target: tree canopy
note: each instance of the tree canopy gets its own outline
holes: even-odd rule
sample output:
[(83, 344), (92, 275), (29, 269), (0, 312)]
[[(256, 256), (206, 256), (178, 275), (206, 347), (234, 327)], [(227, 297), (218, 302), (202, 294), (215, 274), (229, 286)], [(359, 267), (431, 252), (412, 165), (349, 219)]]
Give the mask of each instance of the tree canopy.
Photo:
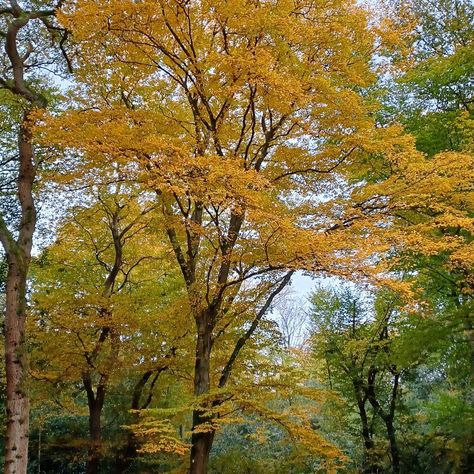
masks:
[[(379, 8), (350, 0), (233, 0), (84, 0), (52, 2), (11, 0), (0, 7), (0, 39), (4, 48), (0, 78), (0, 238), (3, 248), (0, 278), (5, 301), (4, 345), (5, 473), (205, 472), (294, 473), (327, 472), (468, 472), (472, 471), (474, 351), (473, 310), (474, 223), (473, 84), (473, 6), (468, 0), (430, 0), (383, 3)], [(305, 296), (298, 287), (303, 277), (315, 280), (314, 290)]]

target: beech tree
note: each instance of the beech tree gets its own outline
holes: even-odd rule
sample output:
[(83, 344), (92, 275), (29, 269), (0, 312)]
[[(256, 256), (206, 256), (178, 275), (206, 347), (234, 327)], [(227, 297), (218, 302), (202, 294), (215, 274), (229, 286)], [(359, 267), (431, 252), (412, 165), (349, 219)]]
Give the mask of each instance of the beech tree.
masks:
[[(62, 17), (82, 48), (82, 78), (94, 93), (94, 111), (63, 115), (61, 129), (50, 128), (46, 135), (55, 142), (84, 151), (91, 159), (87, 166), (98, 166), (98, 160), (135, 160), (142, 168), (141, 182), (158, 197), (171, 246), (182, 271), (196, 325), (196, 347), (194, 393), (203, 404), (194, 410), (190, 472), (205, 472), (215, 432), (207, 411), (220, 404), (219, 397), (208, 397), (214, 388), (224, 389), (229, 382), (234, 364), (277, 294), (288, 284), (294, 268), (340, 272), (351, 271), (343, 265), (362, 261), (368, 255), (350, 256), (342, 250), (358, 248), (337, 233), (347, 233), (345, 227), (336, 225), (328, 232), (338, 216), (337, 206), (311, 205), (311, 192), (338, 192), (337, 184), (363, 154), (365, 147), (380, 151), (387, 146), (375, 130), (368, 103), (356, 91), (372, 82), (368, 62), (373, 50), (373, 36), (366, 27), (365, 12), (343, 0), (332, 7), (278, 2), (271, 4), (196, 2), (127, 3), (115, 2), (104, 5), (86, 1)], [(243, 326), (234, 305), (243, 305), (249, 298), (258, 310), (246, 313), (249, 326), (238, 335), (226, 359), (212, 367), (211, 354), (222, 335)], [(97, 73), (97, 69), (107, 70), (107, 84)], [(303, 205), (291, 196), (307, 196)]]
[[(225, 403), (230, 400), (247, 409), (258, 409), (251, 399), (238, 396), (243, 378), (235, 373), (271, 305), (297, 269), (388, 283), (408, 291), (410, 286), (389, 275), (398, 262), (382, 258), (401, 250), (428, 254), (449, 252), (451, 264), (467, 269), (473, 261), (468, 257), (469, 239), (463, 235), (456, 239), (437, 233), (437, 229), (459, 225), (471, 232), (472, 226), (463, 183), (472, 178), (472, 155), (464, 152), (441, 153), (428, 161), (400, 126), (379, 126), (376, 121), (377, 105), (369, 91), (376, 76), (369, 63), (383, 38), (398, 41), (397, 34), (387, 35), (377, 26), (369, 28), (368, 13), (351, 1), (305, 2), (192, 1), (86, 1), (66, 6), (60, 22), (73, 34), (78, 46), (77, 79), (73, 108), (58, 116), (43, 116), (42, 139), (80, 157), (74, 164), (75, 177), (94, 174), (110, 164), (141, 185), (144, 194), (154, 196), (174, 258), (181, 271), (191, 315), (195, 321), (194, 396), (190, 471), (196, 473), (206, 472), (209, 455)], [(315, 433), (311, 441), (320, 455), (335, 458), (341, 455)], [(394, 221), (407, 221), (410, 225), (395, 227)]]

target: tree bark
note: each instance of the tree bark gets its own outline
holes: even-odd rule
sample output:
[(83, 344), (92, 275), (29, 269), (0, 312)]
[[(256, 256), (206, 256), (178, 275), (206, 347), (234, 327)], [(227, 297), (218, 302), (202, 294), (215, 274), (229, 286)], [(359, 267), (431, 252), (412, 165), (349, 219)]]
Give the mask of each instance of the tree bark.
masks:
[(25, 384), (27, 368), (27, 357), (24, 347), (26, 311), (26, 282), (27, 274), (25, 266), (20, 264), (14, 256), (9, 256), (9, 266), (6, 285), (5, 338), (6, 388), (6, 418), (5, 461), (4, 474), (23, 474), (27, 472), (28, 450), (29, 414), (29, 400)]
[(18, 236), (15, 238), (12, 230), (4, 220), (4, 216), (0, 214), (0, 240), (5, 252), (8, 264), (6, 288), (5, 325), (6, 412), (6, 425), (4, 474), (26, 474), (28, 461), (29, 401), (25, 383), (28, 359), (25, 347), (26, 295), (27, 279), (31, 255), (32, 244), (36, 223), (36, 212), (32, 189), (36, 175), (36, 167), (30, 123), (28, 116), (29, 112), (37, 108), (46, 108), (47, 100), (39, 93), (30, 88), (24, 77), (26, 56), (22, 54), (20, 44), (26, 40), (19, 35), (21, 30), (32, 20), (40, 17), (44, 18), (54, 16), (54, 11), (32, 12), (23, 11), (17, 2), (10, 1), (10, 7), (2, 8), (2, 14), (8, 15), (7, 30), (3, 35), (5, 52), (8, 57), (10, 67), (5, 67), (0, 78), (1, 87), (8, 90), (18, 99), (23, 99), (26, 103), (23, 116), (18, 126), (18, 173), (16, 181), (16, 191), (20, 214), (18, 225)]
[[(17, 239), (4, 220), (4, 215), (0, 214), (0, 240), (5, 252), (9, 267), (6, 284), (7, 290), (5, 316), (5, 357), (7, 385), (5, 459), (4, 474), (26, 474), (28, 458), (29, 400), (25, 385), (28, 358), (25, 350), (26, 292), (33, 237), (36, 224), (36, 211), (33, 196), (33, 189), (37, 168), (33, 146), (29, 113), (36, 109), (46, 109), (48, 99), (25, 79), (26, 70), (36, 65), (27, 64), (28, 57), (36, 45), (29, 39), (29, 30), (22, 30), (33, 21), (42, 22), (48, 33), (53, 34), (51, 39), (56, 38), (58, 31), (65, 32), (48, 22), (56, 15), (55, 8), (41, 10), (41, 5), (29, 4), (30, 9), (23, 9), (17, 1), (11, 0), (3, 5), (0, 14), (5, 21), (2, 28), (6, 26), (6, 30), (1, 36), (9, 64), (5, 64), (0, 76), (0, 87), (9, 91), (18, 99), (22, 100), (23, 117), (18, 125), (18, 154), (17, 199), (20, 210)], [(61, 44), (61, 50), (65, 57), (65, 52)]]
[(18, 140), (19, 162), (19, 169), (17, 181), (17, 194), (21, 209), (20, 226), (17, 240), (15, 241), (4, 222), (0, 222), (0, 237), (7, 257), (8, 265), (6, 288), (5, 329), (5, 355), (7, 392), (6, 411), (7, 417), (6, 424), (5, 461), (4, 470), (5, 474), (25, 474), (27, 470), (28, 454), (29, 402), (25, 381), (27, 370), (27, 356), (25, 346), (26, 298), (27, 276), (31, 257), (32, 241), (36, 223), (36, 214), (32, 191), (36, 170), (28, 118), (25, 113), (19, 132)]
[[(210, 388), (210, 358), (211, 348), (212, 326), (209, 312), (203, 312), (197, 319), (197, 324), (198, 334), (196, 346), (194, 385), (194, 395), (198, 397), (209, 392)], [(208, 423), (210, 419), (209, 415), (205, 413), (208, 407), (204, 406), (193, 410), (193, 430), (191, 443), (190, 470), (190, 474), (205, 474), (207, 470), (209, 455), (214, 437), (214, 430), (205, 427), (205, 431), (200, 431), (202, 425)]]
[(101, 415), (102, 407), (94, 406), (90, 412), (89, 421), (90, 439), (91, 443), (89, 447), (88, 454), (86, 469), (86, 474), (97, 474), (99, 471), (99, 465), (101, 456), (100, 452), (101, 434)]
[[(193, 433), (192, 438), (191, 461), (190, 474), (203, 474), (207, 473), (210, 450), (212, 446), (215, 433), (213, 430), (205, 433)], [(199, 413), (195, 411), (193, 414), (193, 425), (197, 425), (203, 422)]]
[(90, 429), (91, 437), (90, 439), (91, 443), (88, 450), (88, 457), (86, 467), (86, 474), (96, 474), (99, 472), (100, 454), (100, 447), (101, 435), (100, 420), (101, 414), (96, 412), (91, 413), (91, 417), (89, 425)]

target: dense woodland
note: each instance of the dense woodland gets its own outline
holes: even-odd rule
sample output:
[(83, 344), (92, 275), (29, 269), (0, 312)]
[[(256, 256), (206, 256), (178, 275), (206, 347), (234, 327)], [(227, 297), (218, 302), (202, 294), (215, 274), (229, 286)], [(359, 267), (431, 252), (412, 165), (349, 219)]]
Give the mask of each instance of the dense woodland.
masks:
[(471, 0), (396, 0), (364, 3), (353, 0), (0, 0), (0, 302), (4, 310), (0, 375), (2, 462), (5, 474), (192, 473), (279, 474), (328, 473), (469, 473), (474, 471), (474, 91), (474, 5)]

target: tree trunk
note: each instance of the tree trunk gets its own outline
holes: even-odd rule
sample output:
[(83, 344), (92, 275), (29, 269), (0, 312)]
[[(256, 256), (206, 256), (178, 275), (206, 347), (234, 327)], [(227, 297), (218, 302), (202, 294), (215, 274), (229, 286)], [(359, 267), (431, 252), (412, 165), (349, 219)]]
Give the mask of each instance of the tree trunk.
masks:
[(27, 273), (25, 267), (20, 264), (14, 256), (10, 255), (8, 259), (9, 265), (6, 286), (5, 331), (6, 394), (6, 418), (5, 461), (4, 474), (25, 474), (27, 470), (28, 452), (29, 412), (29, 400), (25, 385), (25, 380), (27, 369), (27, 358), (24, 347), (26, 311), (26, 285)]
[(122, 474), (128, 471), (133, 462), (138, 458), (138, 444), (135, 436), (131, 431), (127, 437), (127, 441), (125, 446), (119, 453), (116, 458), (115, 463), (115, 474)]
[[(394, 421), (397, 398), (398, 389), (400, 377), (400, 372), (394, 372), (394, 376), (390, 406), (389, 413), (384, 418), (385, 422), (390, 445), (391, 456), (392, 460), (392, 469), (394, 474), (398, 474), (400, 471), (400, 459), (398, 446), (396, 438), (395, 428), (393, 422)], [(395, 367), (392, 369), (395, 370)]]
[(98, 474), (101, 457), (101, 421), (102, 409), (104, 404), (105, 394), (105, 385), (98, 385), (96, 393), (93, 390), (92, 380), (89, 372), (83, 372), (83, 383), (87, 394), (89, 413), (89, 445), (86, 466), (86, 474)]
[(364, 443), (364, 473), (377, 473), (377, 467), (374, 462), (373, 457), (373, 453), (374, 443), (370, 433), (369, 425), (366, 411), (365, 407), (365, 403), (361, 399), (357, 399), (360, 417), (362, 430), (361, 430)]
[(396, 439), (396, 435), (392, 417), (386, 417), (385, 422), (390, 445), (390, 450), (392, 461), (392, 472), (395, 474), (399, 474), (400, 470), (400, 462), (398, 446)]
[(28, 359), (24, 345), (25, 337), (27, 275), (31, 257), (32, 241), (36, 223), (36, 212), (32, 192), (36, 172), (30, 127), (26, 113), (20, 127), (18, 139), (19, 167), (17, 182), (17, 194), (21, 209), (18, 237), (16, 242), (2, 219), (0, 221), (0, 239), (7, 255), (8, 267), (6, 286), (5, 331), (5, 363), (7, 387), (6, 399), (7, 425), (6, 433), (4, 474), (26, 474), (28, 457), (29, 401), (25, 385)]
[[(210, 431), (205, 433), (193, 433), (192, 440), (191, 459), (190, 474), (203, 474), (207, 473), (209, 454), (213, 443), (214, 435), (214, 431)], [(199, 417), (199, 414), (195, 411), (193, 414), (193, 426), (197, 426), (196, 421), (196, 416)], [(198, 418), (199, 422), (201, 422), (203, 418)]]
[(373, 454), (374, 443), (370, 431), (366, 408), (367, 397), (363, 395), (362, 382), (360, 379), (353, 379), (352, 383), (353, 383), (355, 397), (357, 401), (359, 415), (361, 422), (361, 431), (364, 443), (364, 473), (377, 473), (377, 465), (374, 463)]
[[(9, 266), (6, 285), (5, 334), (5, 364), (7, 385), (5, 459), (4, 470), (5, 474), (26, 474), (28, 457), (29, 401), (24, 383), (26, 374), (28, 358), (24, 347), (26, 311), (26, 289), (33, 237), (36, 224), (36, 212), (32, 189), (36, 175), (36, 166), (32, 139), (31, 126), (28, 116), (32, 110), (47, 108), (47, 99), (24, 78), (26, 68), (32, 66), (26, 64), (34, 46), (30, 40), (29, 29), (24, 34), (20, 31), (34, 20), (51, 20), (55, 14), (54, 10), (24, 11), (17, 1), (10, 1), (10, 8), (2, 8), (2, 18), (6, 13), (9, 18), (2, 27), (6, 26), (7, 32), (3, 32), (4, 50), (8, 58), (2, 73), (2, 88), (9, 90), (16, 98), (24, 100), (29, 106), (24, 109), (23, 119), (19, 122), (18, 146), (17, 202), (21, 210), (19, 222), (14, 226), (18, 231), (17, 240), (5, 220), (5, 216), (0, 213), (0, 240), (5, 252)], [(35, 8), (34, 3), (28, 7)]]
[[(198, 397), (209, 392), (210, 388), (210, 362), (211, 342), (212, 328), (209, 313), (204, 313), (197, 319), (198, 335), (196, 346), (195, 371), (194, 378), (194, 395)], [(204, 406), (200, 409), (193, 410), (193, 431), (191, 445), (190, 468), (189, 472), (192, 474), (205, 474), (207, 470), (209, 455), (212, 445), (214, 437), (214, 430), (206, 427), (204, 432), (199, 431), (202, 425), (210, 422), (210, 418), (205, 412), (208, 407)]]
[[(138, 457), (138, 449), (139, 445), (134, 433), (130, 430), (127, 436), (127, 440), (125, 446), (121, 449), (117, 455), (115, 465), (115, 474), (124, 474)], [(135, 411), (144, 409), (148, 407), (152, 398), (152, 390), (158, 376), (162, 370), (158, 370), (156, 375), (152, 381), (149, 394), (147, 399), (142, 406), (140, 402), (143, 390), (148, 381), (153, 374), (153, 370), (147, 370), (136, 384), (134, 388), (130, 410)], [(139, 417), (138, 413), (133, 413), (133, 420), (135, 423), (139, 421)]]
[(89, 409), (89, 422), (90, 442), (86, 467), (86, 474), (99, 474), (99, 467), (101, 456), (100, 450), (101, 438), (101, 425), (102, 403), (97, 399)]
[(396, 431), (393, 423), (395, 416), (398, 389), (400, 378), (400, 373), (396, 371), (396, 367), (392, 366), (390, 369), (394, 375), (392, 391), (389, 409), (386, 413), (375, 396), (375, 379), (377, 371), (373, 366), (369, 371), (368, 378), (368, 384), (366, 392), (368, 399), (375, 411), (383, 421), (386, 427), (387, 435), (389, 440), (392, 465), (392, 472), (395, 474), (399, 474), (400, 470), (400, 459), (398, 445), (396, 439)]

